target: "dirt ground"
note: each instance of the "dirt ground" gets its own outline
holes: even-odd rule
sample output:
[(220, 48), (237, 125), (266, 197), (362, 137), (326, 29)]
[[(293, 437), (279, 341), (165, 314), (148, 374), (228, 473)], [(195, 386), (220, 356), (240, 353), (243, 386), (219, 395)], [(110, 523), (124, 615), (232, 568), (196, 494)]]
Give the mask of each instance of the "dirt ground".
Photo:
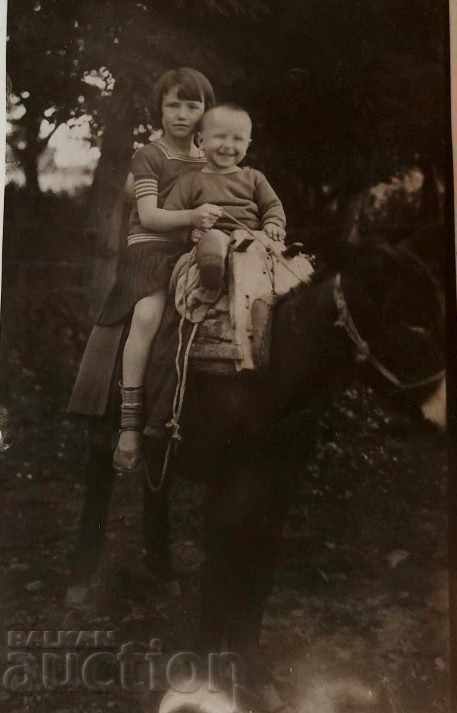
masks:
[[(281, 564), (263, 623), (262, 652), (283, 697), (299, 713), (337, 713), (374, 710), (384, 713), (443, 713), (448, 710), (447, 608), (446, 595), (446, 450), (444, 437), (405, 414), (400, 416), (378, 402), (371, 390), (357, 384), (341, 396), (322, 421), (316, 451), (308, 463), (297, 463), (297, 487), (284, 535)], [(167, 651), (182, 651), (191, 646), (198, 622), (199, 564), (202, 558), (200, 508), (203, 489), (180, 479), (175, 482), (172, 500), (173, 548), (182, 596), (171, 596), (165, 584), (145, 576), (141, 566), (141, 492), (135, 479), (118, 479), (111, 510), (106, 551), (89, 609), (82, 613), (65, 609), (63, 601), (70, 574), (69, 559), (75, 543), (83, 490), (84, 429), (66, 417), (63, 410), (76, 360), (60, 374), (50, 359), (35, 367), (15, 350), (8, 350), (9, 389), (3, 400), (9, 411), (8, 436), (12, 446), (0, 453), (2, 485), (0, 604), (2, 632), (0, 710), (9, 713), (58, 713), (137, 712), (154, 708), (154, 698), (146, 700), (142, 692), (129, 690), (117, 680), (104, 691), (89, 689), (77, 681), (59, 688), (51, 681), (46, 689), (40, 669), (46, 646), (26, 650), (33, 663), (33, 674), (25, 684), (10, 671), (18, 651), (24, 651), (16, 640), (8, 642), (7, 631), (113, 631), (116, 652), (122, 643), (161, 639)], [(299, 415), (293, 425), (299, 439), (307, 440)], [(66, 357), (57, 341), (56, 350)]]

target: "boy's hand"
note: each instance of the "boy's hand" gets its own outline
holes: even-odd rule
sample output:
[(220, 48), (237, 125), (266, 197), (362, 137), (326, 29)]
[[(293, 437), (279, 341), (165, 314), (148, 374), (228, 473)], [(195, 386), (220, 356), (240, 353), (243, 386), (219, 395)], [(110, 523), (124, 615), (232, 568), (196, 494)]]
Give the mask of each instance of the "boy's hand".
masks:
[(284, 240), (285, 236), (285, 230), (281, 227), (274, 223), (269, 223), (264, 226), (263, 230), (269, 238), (273, 240), (278, 241)]
[(198, 228), (194, 228), (191, 232), (191, 239), (194, 244), (198, 243), (201, 238), (205, 235), (205, 231), (202, 230)]
[(208, 229), (212, 227), (223, 214), (223, 210), (221, 207), (208, 203), (206, 203), (192, 210), (192, 224), (195, 228), (204, 229)]

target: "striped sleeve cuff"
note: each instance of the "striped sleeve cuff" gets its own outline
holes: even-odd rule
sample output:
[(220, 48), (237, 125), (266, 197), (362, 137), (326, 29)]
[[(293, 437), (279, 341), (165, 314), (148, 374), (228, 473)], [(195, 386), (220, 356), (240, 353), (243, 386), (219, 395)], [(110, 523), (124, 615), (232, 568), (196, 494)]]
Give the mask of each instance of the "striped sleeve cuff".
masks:
[(285, 220), (279, 217), (274, 216), (274, 217), (267, 218), (263, 223), (262, 221), (262, 229), (263, 229), (269, 224), (273, 224), (281, 228), (285, 228)]
[(141, 178), (135, 180), (135, 196), (137, 200), (144, 197), (153, 195), (157, 197), (158, 191), (158, 183), (156, 179), (152, 178)]

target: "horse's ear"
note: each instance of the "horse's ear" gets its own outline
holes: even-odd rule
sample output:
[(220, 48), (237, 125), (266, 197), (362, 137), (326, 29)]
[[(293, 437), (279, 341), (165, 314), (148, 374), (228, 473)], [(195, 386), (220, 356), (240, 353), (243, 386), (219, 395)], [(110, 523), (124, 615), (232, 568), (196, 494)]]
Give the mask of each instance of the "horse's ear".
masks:
[(338, 270), (341, 270), (355, 262), (363, 251), (360, 245), (354, 244), (342, 239), (340, 239), (335, 242), (334, 249), (334, 254), (332, 257), (332, 262)]
[(305, 244), (308, 252), (317, 256), (319, 261), (327, 266), (330, 271), (340, 271), (345, 269), (351, 262), (359, 251), (358, 247), (347, 243), (338, 236), (334, 236), (323, 235), (319, 241), (314, 241), (311, 245)]
[(368, 246), (364, 241), (356, 244), (350, 242), (341, 235), (341, 232), (333, 229), (311, 232), (304, 236), (292, 233), (291, 237), (293, 241), (302, 241), (307, 252), (316, 255), (329, 269), (339, 271), (351, 266), (354, 260), (359, 260), (372, 246)]
[(393, 278), (392, 269), (397, 266), (397, 262), (392, 254), (388, 245), (384, 251), (383, 246), (367, 241), (363, 243), (355, 245), (347, 242), (341, 242), (340, 246), (338, 271), (343, 271), (349, 277), (351, 274), (359, 284), (364, 284), (369, 294), (381, 294), (385, 287), (386, 283)]
[(387, 263), (391, 263), (398, 262), (400, 258), (399, 250), (386, 243), (368, 239), (356, 244), (346, 241), (340, 240), (337, 249), (338, 260), (341, 267), (347, 267), (358, 266), (361, 262), (365, 265), (370, 264), (373, 268), (377, 266), (381, 268)]

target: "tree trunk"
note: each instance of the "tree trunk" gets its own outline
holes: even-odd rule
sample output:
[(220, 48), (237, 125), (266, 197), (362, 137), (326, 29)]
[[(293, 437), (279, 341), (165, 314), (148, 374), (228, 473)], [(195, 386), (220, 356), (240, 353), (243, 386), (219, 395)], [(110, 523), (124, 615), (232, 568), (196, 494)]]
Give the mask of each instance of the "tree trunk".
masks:
[(127, 208), (124, 193), (124, 186), (131, 158), (132, 148), (132, 133), (134, 126), (134, 112), (132, 107), (130, 81), (119, 78), (116, 83), (104, 132), (101, 156), (96, 170), (92, 189), (87, 230), (94, 242), (92, 251), (93, 257), (92, 294), (92, 316), (99, 310), (104, 299), (114, 280), (118, 252), (121, 246), (121, 242), (126, 232), (126, 214)]
[(38, 161), (43, 149), (42, 144), (37, 140), (37, 136), (31, 136), (31, 127), (28, 127), (27, 134), (27, 144), (25, 148), (20, 150), (16, 149), (20, 164), (24, 172), (27, 192), (30, 200), (34, 200), (39, 195), (40, 191), (38, 176)]
[(39, 100), (35, 101), (30, 100), (27, 104), (25, 113), (21, 121), (24, 133), (25, 147), (21, 149), (15, 148), (16, 152), (25, 175), (27, 192), (29, 197), (29, 201), (33, 202), (40, 192), (38, 177), (38, 162), (40, 156), (47, 145), (47, 140), (41, 140), (39, 137), (44, 108)]

